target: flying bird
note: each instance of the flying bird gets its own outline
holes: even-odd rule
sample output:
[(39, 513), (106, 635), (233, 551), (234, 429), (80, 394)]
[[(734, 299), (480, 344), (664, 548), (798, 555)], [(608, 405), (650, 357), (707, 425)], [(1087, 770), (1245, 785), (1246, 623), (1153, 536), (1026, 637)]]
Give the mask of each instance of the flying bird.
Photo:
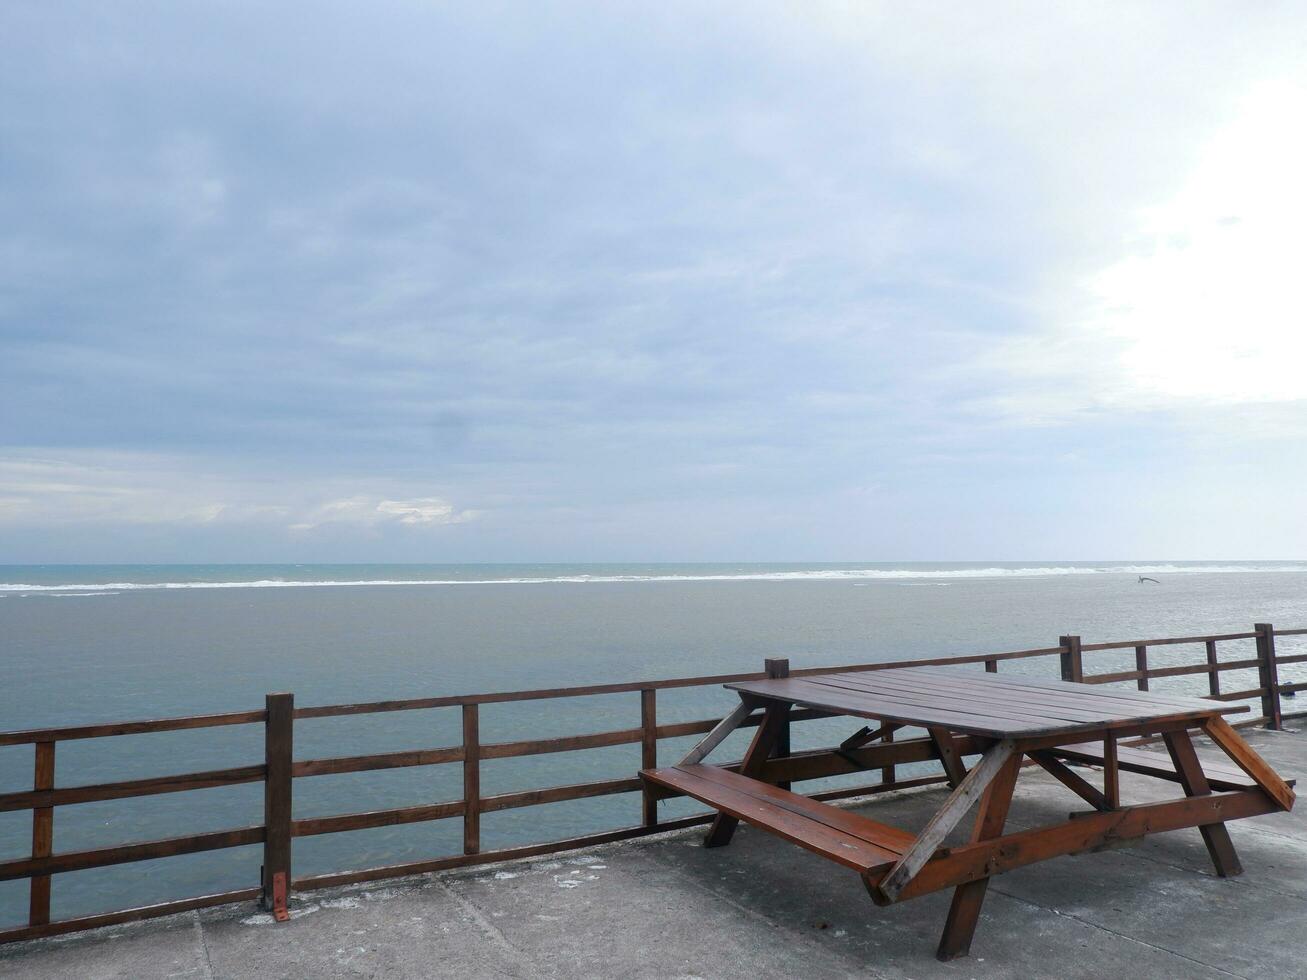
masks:
[(1141, 575), (1138, 579), (1139, 583), (1152, 582), (1156, 584), (1160, 584), (1159, 580), (1151, 577)]

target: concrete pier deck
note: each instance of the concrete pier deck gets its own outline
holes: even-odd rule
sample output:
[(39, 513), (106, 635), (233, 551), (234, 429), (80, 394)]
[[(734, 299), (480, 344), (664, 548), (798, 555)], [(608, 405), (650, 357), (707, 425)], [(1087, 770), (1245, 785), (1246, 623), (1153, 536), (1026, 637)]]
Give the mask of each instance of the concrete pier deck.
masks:
[[(729, 848), (704, 850), (701, 829), (530, 861), (299, 895), (292, 922), (278, 925), (249, 906), (232, 906), (0, 948), (0, 976), (17, 980), (44, 978), (446, 977), (581, 978), (917, 978), (1250, 978), (1307, 976), (1307, 805), (1293, 811), (1229, 824), (1246, 872), (1238, 878), (1217, 879), (1196, 830), (1164, 834), (1127, 848), (1045, 862), (993, 879), (970, 958), (939, 964), (933, 955), (950, 897), (944, 892), (888, 908), (873, 907), (856, 875), (745, 826)], [(1008, 827), (1035, 826), (1084, 804), (1039, 770), (1025, 769), (1019, 783)], [(1252, 731), (1249, 741), (1287, 777), (1307, 776), (1307, 733)], [(857, 808), (885, 821), (914, 827), (925, 821), (942, 789), (883, 796)], [(1124, 801), (1154, 800), (1176, 795), (1175, 785), (1123, 773)], [(1223, 759), (1218, 750), (1199, 741), (1200, 755)]]

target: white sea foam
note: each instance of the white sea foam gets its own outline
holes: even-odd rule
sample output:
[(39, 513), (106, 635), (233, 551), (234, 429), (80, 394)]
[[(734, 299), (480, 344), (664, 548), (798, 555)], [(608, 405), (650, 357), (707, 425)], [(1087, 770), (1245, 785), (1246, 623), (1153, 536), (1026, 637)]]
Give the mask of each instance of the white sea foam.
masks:
[(760, 581), (777, 582), (802, 581), (874, 581), (983, 579), (1115, 574), (1128, 575), (1174, 575), (1290, 572), (1307, 573), (1307, 563), (1245, 564), (1220, 565), (1142, 564), (959, 568), (856, 568), (712, 572), (682, 572), (659, 574), (592, 574), (463, 579), (447, 578), (413, 579), (321, 580), (272, 579), (233, 581), (126, 582), (45, 584), (0, 583), (0, 593), (105, 595), (115, 592), (154, 590), (268, 588), (344, 588), (348, 587), (510, 585)]

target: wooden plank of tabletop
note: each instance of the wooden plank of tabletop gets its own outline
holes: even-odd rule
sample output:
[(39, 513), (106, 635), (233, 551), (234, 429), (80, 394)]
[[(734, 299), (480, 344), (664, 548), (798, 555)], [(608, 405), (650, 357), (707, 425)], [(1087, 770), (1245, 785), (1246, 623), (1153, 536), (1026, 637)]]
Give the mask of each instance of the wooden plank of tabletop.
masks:
[(942, 708), (922, 709), (896, 701), (892, 698), (876, 697), (865, 693), (818, 683), (808, 678), (732, 683), (728, 687), (766, 698), (774, 698), (838, 713), (922, 726), (929, 725), (944, 725), (955, 731), (1001, 738), (1013, 730), (1023, 734), (1052, 734), (1047, 729), (1007, 717), (950, 710)]
[(1202, 708), (1216, 710), (1212, 703), (1200, 698), (1120, 689), (1099, 685), (1076, 683), (1048, 679), (1001, 677), (975, 672), (969, 674), (937, 668), (907, 668), (887, 671), (885, 673), (936, 680), (942, 683), (964, 683), (979, 694), (1002, 693), (1054, 700), (1070, 706), (1083, 705), (1091, 706), (1105, 700), (1120, 704), (1156, 711), (1161, 705), (1170, 708)]
[(916, 691), (890, 684), (881, 685), (867, 684), (856, 678), (848, 679), (832, 676), (808, 678), (814, 683), (852, 691), (922, 710), (942, 709), (967, 714), (987, 716), (1022, 725), (1025, 729), (1076, 724), (1098, 724), (1098, 718), (1075, 722), (1047, 714), (1034, 707), (1014, 707), (970, 697), (960, 699), (950, 692)]
[(1030, 697), (1005, 694), (992, 695), (949, 682), (938, 682), (932, 679), (907, 677), (879, 679), (870, 684), (859, 678), (843, 679), (849, 675), (840, 675), (840, 684), (916, 699), (915, 704), (924, 696), (943, 706), (950, 703), (959, 710), (972, 710), (978, 704), (1002, 709), (1006, 715), (1044, 722), (1097, 722), (1103, 719), (1103, 712), (1079, 707), (1074, 708), (1064, 707), (1056, 703), (1033, 705)]
[[(885, 671), (896, 676), (879, 681), (883, 690), (892, 688), (926, 694), (942, 700), (950, 698), (966, 704), (1002, 705), (1012, 713), (1064, 719), (1069, 722), (1107, 722), (1145, 720), (1170, 711), (1171, 705), (1146, 704), (1137, 700), (1089, 699), (1053, 692), (1053, 696), (1046, 696), (1043, 689), (972, 684), (967, 677), (914, 675), (912, 671)], [(1191, 701), (1188, 706), (1202, 712), (1210, 712), (1216, 709), (1199, 701), (1196, 707)]]
[[(1036, 688), (1051, 695), (1067, 695), (1077, 700), (1096, 698), (1133, 703), (1152, 704), (1157, 707), (1225, 713), (1229, 713), (1231, 709), (1198, 697), (1159, 694), (1153, 691), (1143, 692), (1110, 688), (1104, 685), (1082, 684), (1042, 678), (1008, 678), (978, 672), (967, 675), (970, 683), (1000, 687)], [(959, 676), (961, 672), (929, 667), (925, 668), (903, 668), (902, 671), (940, 676)]]

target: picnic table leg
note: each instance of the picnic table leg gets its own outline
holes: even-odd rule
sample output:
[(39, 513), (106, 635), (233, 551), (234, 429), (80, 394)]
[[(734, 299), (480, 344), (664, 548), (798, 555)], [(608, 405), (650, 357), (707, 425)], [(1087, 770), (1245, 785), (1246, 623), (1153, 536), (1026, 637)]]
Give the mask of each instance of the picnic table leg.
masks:
[[(784, 724), (788, 719), (789, 704), (772, 704), (768, 705), (752, 741), (742, 761), (740, 774), (755, 779), (759, 777), (765, 764), (777, 742)], [(713, 821), (704, 841), (704, 847), (717, 847), (729, 844), (738, 825), (738, 818), (719, 812)]]
[[(958, 885), (955, 891), (937, 952), (937, 958), (943, 961), (966, 955), (969, 951), (989, 881), (988, 877)], [(1001, 836), (1021, 763), (1021, 753), (1015, 752), (1008, 760), (987, 787), (981, 800), (971, 841), (976, 842)]]
[(968, 772), (956, 747), (951, 733), (946, 728), (934, 727), (928, 727), (928, 732), (943, 765), (950, 787), (956, 789)]
[[(1164, 734), (1164, 740), (1186, 795), (1193, 797), (1211, 794), (1211, 790), (1187, 731), (1178, 731)], [(1243, 870), (1225, 824), (1219, 822), (1200, 826), (1199, 829), (1218, 876), (1229, 877), (1241, 874)]]

